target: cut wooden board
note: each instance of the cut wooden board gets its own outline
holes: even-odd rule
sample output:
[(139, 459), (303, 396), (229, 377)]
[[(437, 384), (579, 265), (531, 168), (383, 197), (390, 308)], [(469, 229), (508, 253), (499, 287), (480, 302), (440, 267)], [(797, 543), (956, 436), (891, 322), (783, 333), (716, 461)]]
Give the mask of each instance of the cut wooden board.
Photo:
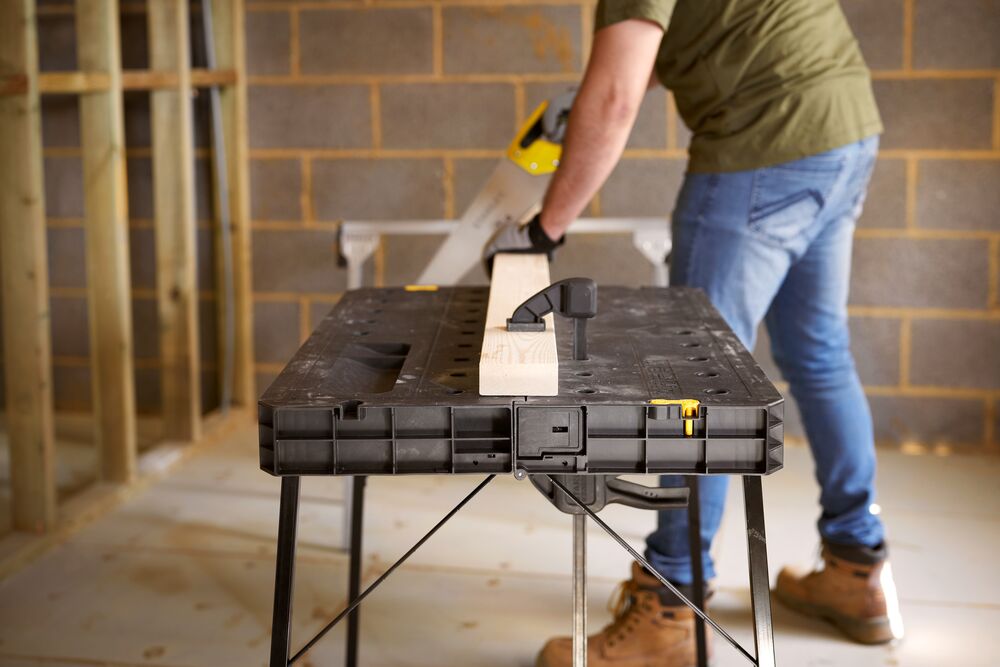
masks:
[(548, 261), (544, 254), (500, 254), (495, 257), (489, 301), (479, 368), (479, 391), (481, 395), (496, 396), (555, 396), (558, 392), (558, 362), (553, 315), (545, 316), (545, 332), (507, 332), (505, 323), (518, 305), (550, 284)]

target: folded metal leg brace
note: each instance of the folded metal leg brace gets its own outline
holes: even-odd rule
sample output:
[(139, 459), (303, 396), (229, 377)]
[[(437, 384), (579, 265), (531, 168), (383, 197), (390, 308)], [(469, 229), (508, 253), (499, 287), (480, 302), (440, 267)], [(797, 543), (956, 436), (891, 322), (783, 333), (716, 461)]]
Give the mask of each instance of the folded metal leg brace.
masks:
[[(761, 489), (759, 477), (749, 476), (743, 477), (746, 510), (751, 591), (755, 635), (756, 657), (751, 654), (717, 623), (704, 613), (701, 608), (685, 596), (650, 564), (647, 560), (554, 476), (549, 475), (550, 482), (583, 510), (586, 514), (662, 584), (695, 613), (700, 621), (709, 624), (730, 644), (751, 663), (760, 667), (774, 667), (773, 636), (769, 600)], [(698, 658), (701, 663), (705, 658), (703, 652)], [(696, 503), (698, 498), (694, 497), (691, 502)], [(702, 627), (699, 636), (705, 631)]]
[[(343, 619), (350, 617), (347, 647), (347, 666), (354, 667), (357, 659), (357, 607), (369, 595), (446, 523), (494, 479), (496, 475), (489, 475), (481, 482), (363, 592), (357, 593), (360, 573), (360, 541), (363, 483), (358, 485), (353, 504), (354, 542), (351, 557), (351, 600), (345, 608), (290, 658), (290, 626), (295, 544), (300, 477), (282, 477), (270, 667), (288, 667), (296, 662)], [(749, 661), (759, 667), (773, 667), (775, 663), (769, 599), (760, 477), (745, 476), (743, 480), (747, 525), (750, 578), (755, 634), (756, 658), (649, 564), (647, 560), (554, 476), (548, 475), (550, 482), (564, 494), (698, 616), (698, 640), (704, 636), (703, 623), (708, 623)], [(583, 515), (574, 515), (574, 634), (577, 640), (574, 644), (574, 665), (586, 665), (585, 543)], [(699, 641), (699, 664), (705, 664), (704, 642)], [(700, 539), (691, 550), (700, 549)]]

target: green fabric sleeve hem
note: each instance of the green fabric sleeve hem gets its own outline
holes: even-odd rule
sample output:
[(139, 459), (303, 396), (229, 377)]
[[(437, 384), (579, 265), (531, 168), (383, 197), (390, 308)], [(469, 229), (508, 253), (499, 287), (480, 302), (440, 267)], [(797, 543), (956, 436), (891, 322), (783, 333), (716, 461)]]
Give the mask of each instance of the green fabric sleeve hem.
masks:
[(621, 21), (632, 19), (641, 19), (651, 21), (658, 24), (664, 31), (668, 27), (676, 0), (599, 0), (595, 12), (595, 31)]

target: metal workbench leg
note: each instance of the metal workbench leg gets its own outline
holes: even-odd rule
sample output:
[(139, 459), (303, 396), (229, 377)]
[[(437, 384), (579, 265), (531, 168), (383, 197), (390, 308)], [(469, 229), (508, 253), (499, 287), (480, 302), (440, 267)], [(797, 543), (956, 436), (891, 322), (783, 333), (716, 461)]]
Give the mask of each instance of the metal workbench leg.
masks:
[[(693, 577), (693, 591), (691, 600), (700, 610), (705, 611), (705, 592), (704, 569), (702, 550), (699, 492), (699, 477), (694, 475), (688, 475), (685, 479), (689, 491), (687, 511), (688, 515), (688, 528), (689, 548)], [(704, 620), (700, 616), (695, 616), (697, 663), (698, 667), (708, 667), (707, 639)]]
[(347, 265), (347, 283), (348, 289), (356, 289), (362, 287), (364, 263), (372, 256), (378, 247), (381, 239), (381, 233), (376, 231), (367, 233), (363, 232), (346, 233), (342, 226), (339, 231), (338, 244), (339, 250)]
[(352, 500), (354, 484), (354, 477), (348, 476), (342, 477), (343, 487), (342, 494), (343, 492), (341, 511), (342, 520), (341, 531), (339, 542), (336, 548), (349, 553), (350, 548), (351, 532)]
[[(364, 499), (366, 480), (366, 476), (357, 476), (352, 479), (351, 490), (351, 496), (349, 582), (348, 602), (352, 603), (358, 598), (360, 591), (363, 556), (362, 542), (363, 530)], [(346, 654), (345, 663), (346, 667), (356, 667), (358, 654), (359, 618), (360, 609), (356, 608), (349, 613), (347, 620)]]
[(282, 477), (281, 482), (277, 551), (270, 661), (270, 667), (287, 667), (290, 653), (290, 631), (295, 549), (300, 480), (298, 476)]
[(573, 667), (587, 667), (587, 622), (586, 575), (586, 515), (580, 514), (573, 514), (573, 637)]
[(761, 478), (757, 476), (743, 476), (743, 485), (747, 532), (749, 573), (756, 649), (756, 664), (760, 667), (774, 667), (775, 663), (769, 585)]
[(668, 229), (670, 224), (665, 220), (663, 228), (655, 231), (647, 230), (636, 230), (633, 234), (633, 245), (651, 262), (653, 269), (652, 285), (659, 287), (667, 287), (669, 282), (669, 273), (667, 263), (670, 254), (672, 243)]

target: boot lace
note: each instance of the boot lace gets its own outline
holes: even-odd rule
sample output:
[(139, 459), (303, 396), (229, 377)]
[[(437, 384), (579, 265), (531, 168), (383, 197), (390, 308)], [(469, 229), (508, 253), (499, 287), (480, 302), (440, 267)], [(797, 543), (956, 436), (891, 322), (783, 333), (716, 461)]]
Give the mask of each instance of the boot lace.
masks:
[(613, 618), (612, 622), (601, 632), (609, 638), (609, 645), (613, 645), (617, 641), (623, 641), (625, 637), (633, 628), (631, 612), (637, 609), (638, 605), (637, 594), (641, 588), (633, 578), (619, 583), (609, 600), (608, 609)]

